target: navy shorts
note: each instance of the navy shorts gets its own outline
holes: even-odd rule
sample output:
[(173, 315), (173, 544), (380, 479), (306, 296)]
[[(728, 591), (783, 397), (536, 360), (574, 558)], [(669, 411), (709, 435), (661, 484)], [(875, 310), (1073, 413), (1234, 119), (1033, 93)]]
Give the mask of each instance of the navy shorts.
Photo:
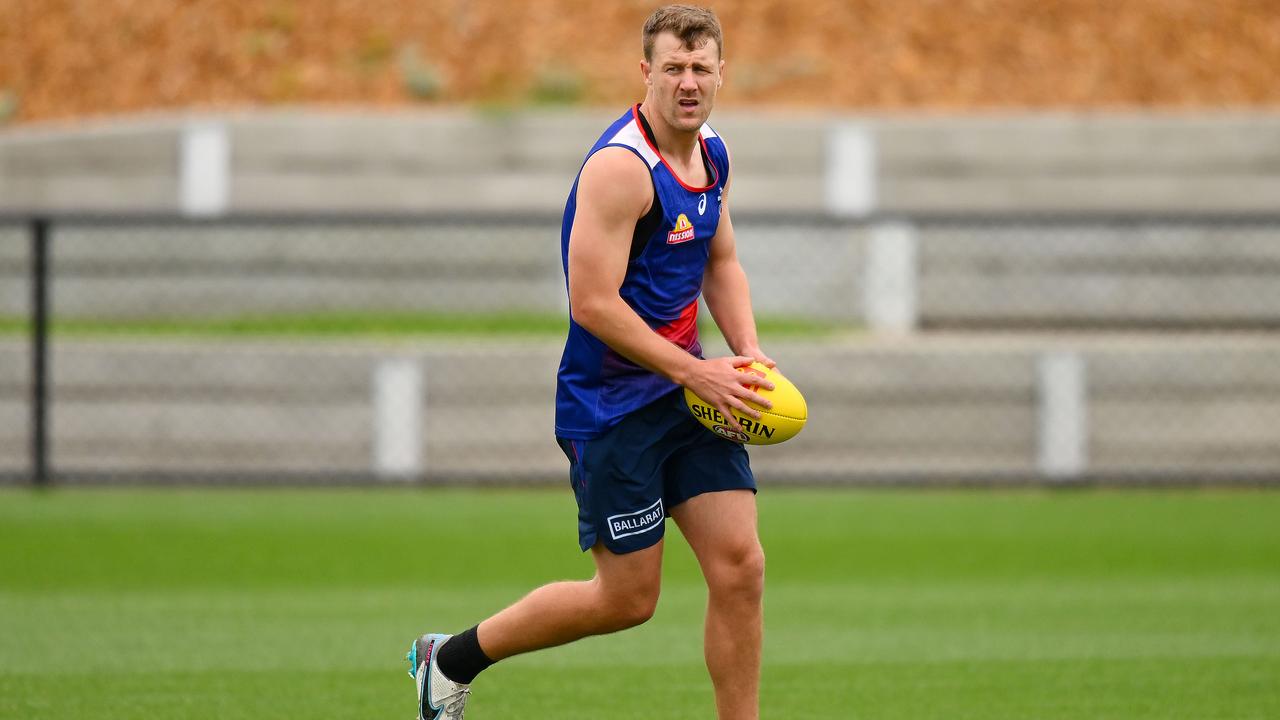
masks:
[(683, 392), (676, 390), (630, 414), (600, 436), (586, 440), (556, 439), (570, 462), (570, 479), (578, 505), (579, 544), (586, 551), (599, 541), (614, 554), (625, 554), (652, 546), (662, 538), (668, 510), (701, 493), (738, 489), (757, 490), (745, 447), (716, 435), (694, 420), (683, 400)]

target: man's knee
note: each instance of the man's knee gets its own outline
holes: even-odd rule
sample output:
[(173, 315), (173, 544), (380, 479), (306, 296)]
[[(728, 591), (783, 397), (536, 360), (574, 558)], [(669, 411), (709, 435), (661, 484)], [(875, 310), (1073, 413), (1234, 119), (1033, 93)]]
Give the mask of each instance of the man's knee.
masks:
[(637, 626), (649, 620), (655, 613), (660, 593), (660, 580), (655, 579), (637, 582), (633, 585), (621, 587), (602, 586), (600, 596), (600, 610), (606, 621), (607, 631), (621, 630)]
[(654, 585), (652, 589), (632, 594), (627, 601), (620, 603), (616, 616), (621, 628), (635, 627), (648, 621), (655, 613), (658, 601), (659, 593), (658, 587)]
[(765, 568), (765, 555), (758, 540), (753, 539), (729, 546), (717, 555), (708, 574), (707, 581), (711, 592), (719, 594), (730, 594), (745, 600), (758, 602), (763, 596)]
[(602, 626), (599, 632), (611, 632), (636, 626), (649, 620), (654, 614), (660, 593), (661, 579), (661, 542), (653, 547), (623, 555), (616, 555), (608, 552), (601, 546), (596, 551), (597, 571), (595, 581), (597, 593), (597, 614)]

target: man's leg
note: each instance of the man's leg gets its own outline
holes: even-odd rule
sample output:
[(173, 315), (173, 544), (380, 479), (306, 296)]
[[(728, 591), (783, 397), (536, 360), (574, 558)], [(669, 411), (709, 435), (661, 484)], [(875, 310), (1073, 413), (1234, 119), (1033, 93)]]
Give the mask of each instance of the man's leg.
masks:
[(674, 507), (671, 514), (696, 555), (707, 583), (709, 594), (705, 633), (705, 657), (715, 691), (718, 714), (721, 720), (757, 720), (759, 716), (759, 686), (763, 623), (764, 554), (758, 538), (755, 494), (749, 490), (728, 490), (698, 495)]
[(612, 632), (643, 623), (654, 613), (660, 586), (662, 543), (660, 537), (653, 545), (630, 553), (614, 554), (598, 542), (592, 549), (598, 572), (590, 581), (553, 583), (534, 590), (518, 602), (467, 631), (451, 636), (428, 633), (417, 639), (407, 655), (417, 686), (419, 720), (461, 719), (474, 677), (494, 662), (512, 655), (571, 642), (586, 636)]
[(589, 636), (614, 632), (642, 624), (654, 614), (660, 590), (661, 566), (663, 542), (659, 542), (653, 546), (626, 554), (613, 554), (599, 542), (591, 549), (597, 570), (592, 580), (556, 582), (538, 588), (511, 606), (482, 622), (477, 629), (479, 643), (485, 655), (495, 661), (519, 654), (560, 645)]

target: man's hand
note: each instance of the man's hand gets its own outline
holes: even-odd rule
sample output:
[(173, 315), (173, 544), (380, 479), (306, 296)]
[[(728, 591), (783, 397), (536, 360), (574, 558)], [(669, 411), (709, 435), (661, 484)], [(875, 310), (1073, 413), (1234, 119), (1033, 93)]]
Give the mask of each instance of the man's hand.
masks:
[[(698, 361), (682, 384), (704, 401), (721, 412), (732, 429), (742, 433), (742, 429), (733, 413), (734, 410), (758, 420), (761, 416), (760, 412), (747, 405), (748, 400), (767, 409), (771, 407), (771, 403), (750, 388), (756, 386), (769, 390), (775, 389), (773, 383), (754, 375), (737, 370), (756, 361), (764, 362), (769, 359), (750, 357), (744, 355), (709, 359)], [(772, 361), (767, 361), (768, 366), (772, 367)]]
[(747, 356), (771, 369), (776, 368), (776, 363), (762, 352), (757, 344), (740, 349), (739, 354), (743, 356)]

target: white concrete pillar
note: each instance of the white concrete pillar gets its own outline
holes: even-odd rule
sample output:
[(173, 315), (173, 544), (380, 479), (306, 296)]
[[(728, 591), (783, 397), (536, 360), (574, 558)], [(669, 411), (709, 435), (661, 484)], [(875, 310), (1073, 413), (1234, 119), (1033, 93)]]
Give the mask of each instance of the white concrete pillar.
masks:
[(833, 126), (829, 131), (826, 162), (825, 195), (826, 207), (831, 214), (841, 217), (865, 217), (874, 210), (877, 202), (877, 154), (875, 136), (867, 125), (856, 123), (842, 123)]
[(425, 373), (420, 361), (410, 358), (387, 358), (376, 363), (373, 374), (374, 431), (373, 454), (374, 473), (388, 479), (410, 480), (420, 476), (424, 469), (424, 439)]
[(1039, 422), (1037, 466), (1040, 472), (1051, 478), (1064, 479), (1078, 476), (1087, 471), (1088, 457), (1087, 385), (1085, 363), (1077, 352), (1047, 352), (1038, 358), (1038, 408)]
[(883, 223), (870, 228), (866, 247), (863, 284), (867, 327), (874, 333), (903, 334), (912, 332), (918, 326), (918, 243), (915, 228), (908, 223)]
[(188, 124), (184, 129), (181, 137), (180, 168), (180, 208), (184, 214), (192, 216), (211, 216), (226, 213), (230, 200), (231, 145), (226, 125), (219, 122), (199, 122)]

